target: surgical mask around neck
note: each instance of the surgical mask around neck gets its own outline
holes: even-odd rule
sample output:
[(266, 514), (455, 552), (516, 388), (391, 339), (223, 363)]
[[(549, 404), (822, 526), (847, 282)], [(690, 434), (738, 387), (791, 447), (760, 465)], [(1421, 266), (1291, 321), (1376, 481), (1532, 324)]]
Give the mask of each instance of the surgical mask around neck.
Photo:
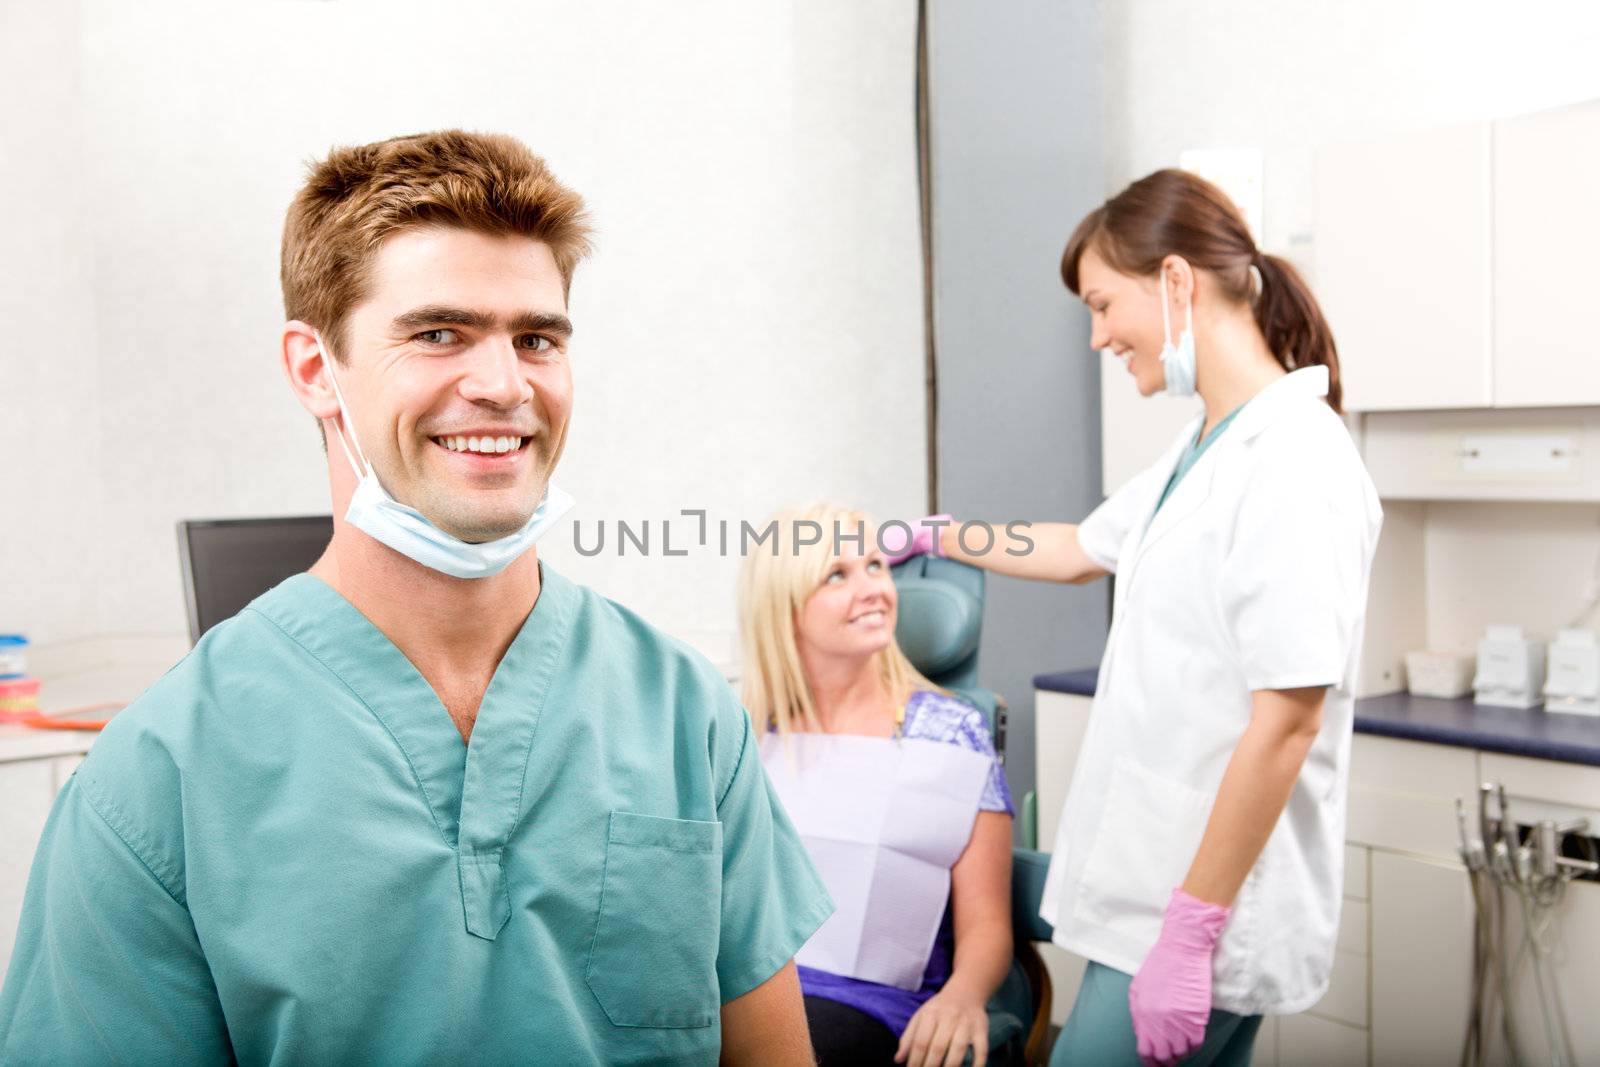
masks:
[(520, 529), (504, 537), (481, 543), (468, 543), (439, 528), (418, 511), (393, 499), (381, 484), (360, 446), (334, 371), (332, 352), (316, 335), (342, 416), (335, 435), (359, 481), (345, 515), (346, 521), (388, 547), (429, 568), (457, 578), (474, 579), (496, 575), (534, 545), (541, 535), (575, 505), (572, 497), (550, 483), (536, 511)]
[(1167, 279), (1164, 268), (1161, 272), (1161, 301), (1163, 316), (1163, 346), (1160, 357), (1164, 369), (1165, 383), (1163, 395), (1175, 397), (1195, 396), (1197, 361), (1192, 319), (1192, 299), (1185, 309), (1185, 326), (1175, 346), (1172, 341)]

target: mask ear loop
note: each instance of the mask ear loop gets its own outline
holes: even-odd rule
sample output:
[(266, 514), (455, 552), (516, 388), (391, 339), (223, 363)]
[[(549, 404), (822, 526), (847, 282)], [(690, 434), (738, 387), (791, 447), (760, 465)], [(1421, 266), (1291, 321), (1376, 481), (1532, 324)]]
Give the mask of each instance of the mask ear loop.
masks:
[[(341, 417), (336, 428), (336, 437), (358, 479), (364, 478), (370, 467), (354, 434), (353, 428), (348, 427), (349, 416), (333, 367), (333, 357), (329, 348), (317, 332), (313, 332), (324, 357), (326, 370), (339, 404)], [(346, 444), (346, 432), (350, 434), (350, 443)], [(361, 464), (357, 465), (356, 456), (360, 456)], [(350, 451), (353, 443), (355, 451), (354, 455)]]
[(1170, 325), (1169, 292), (1165, 270), (1163, 266), (1160, 270), (1161, 282), (1161, 304), (1163, 315), (1163, 348), (1172, 344)]
[[(1162, 267), (1162, 344), (1178, 344), (1173, 338), (1173, 313), (1168, 305), (1168, 293), (1166, 293), (1166, 267)], [(1189, 301), (1184, 308), (1184, 333), (1195, 333), (1195, 301)]]
[[(1177, 344), (1171, 337), (1169, 298), (1168, 285), (1164, 267), (1161, 271), (1163, 325), (1163, 344)], [(1192, 315), (1193, 307), (1192, 300), (1185, 307), (1185, 331), (1192, 335)]]

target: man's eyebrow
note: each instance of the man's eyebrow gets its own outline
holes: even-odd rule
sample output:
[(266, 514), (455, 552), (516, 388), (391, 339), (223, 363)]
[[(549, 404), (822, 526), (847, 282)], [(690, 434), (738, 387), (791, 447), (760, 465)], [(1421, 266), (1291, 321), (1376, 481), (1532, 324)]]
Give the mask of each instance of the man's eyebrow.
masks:
[(512, 333), (531, 333), (552, 334), (569, 339), (573, 333), (573, 325), (566, 315), (555, 313), (525, 313), (511, 318), (510, 327)]
[[(427, 305), (402, 313), (392, 321), (397, 332), (411, 332), (437, 326), (464, 326), (481, 330), (491, 330), (500, 322), (495, 316), (482, 311), (446, 305)], [(573, 332), (572, 323), (566, 315), (548, 312), (525, 312), (513, 316), (507, 324), (511, 333), (536, 333), (553, 334), (567, 339)]]

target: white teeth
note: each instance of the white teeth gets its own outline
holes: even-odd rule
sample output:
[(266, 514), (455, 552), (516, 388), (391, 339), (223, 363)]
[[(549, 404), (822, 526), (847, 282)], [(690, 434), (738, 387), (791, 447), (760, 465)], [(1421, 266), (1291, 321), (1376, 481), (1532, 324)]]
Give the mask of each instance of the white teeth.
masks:
[(519, 436), (480, 437), (446, 436), (435, 439), (444, 447), (453, 451), (486, 454), (502, 454), (520, 449), (524, 439)]

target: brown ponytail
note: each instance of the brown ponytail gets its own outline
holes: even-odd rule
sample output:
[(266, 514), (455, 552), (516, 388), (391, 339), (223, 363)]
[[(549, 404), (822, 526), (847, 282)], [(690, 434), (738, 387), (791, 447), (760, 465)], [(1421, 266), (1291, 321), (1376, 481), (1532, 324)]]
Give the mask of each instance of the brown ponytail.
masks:
[(1321, 364), (1328, 368), (1329, 383), (1328, 402), (1335, 412), (1342, 414), (1342, 390), (1339, 364), (1332, 334), (1316, 300), (1294, 266), (1280, 257), (1262, 254), (1256, 264), (1261, 277), (1261, 292), (1254, 309), (1255, 318), (1271, 351), (1287, 369)]
[[(1272, 354), (1288, 371), (1317, 364), (1329, 368), (1328, 404), (1342, 414), (1342, 392), (1337, 353), (1329, 326), (1312, 294), (1292, 264), (1281, 258), (1259, 252), (1238, 209), (1217, 187), (1186, 171), (1164, 168), (1136, 182), (1082, 219), (1066, 245), (1061, 267), (1064, 282), (1075, 295), (1079, 293), (1079, 262), (1090, 246), (1114, 269), (1132, 276), (1156, 275), (1167, 255), (1177, 255), (1215, 276), (1223, 298), (1253, 305), (1254, 316)], [(1251, 276), (1253, 266), (1260, 277), (1259, 296)]]

